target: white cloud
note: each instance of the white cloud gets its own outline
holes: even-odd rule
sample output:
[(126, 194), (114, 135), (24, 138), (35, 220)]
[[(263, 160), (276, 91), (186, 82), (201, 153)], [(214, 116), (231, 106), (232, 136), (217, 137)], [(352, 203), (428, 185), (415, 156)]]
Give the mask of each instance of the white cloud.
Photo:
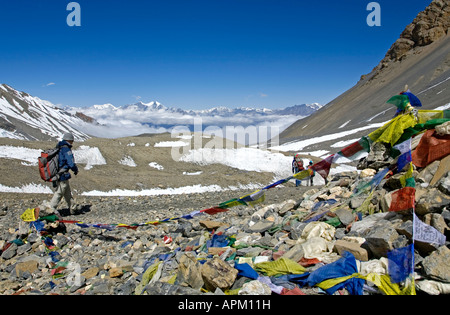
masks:
[[(268, 109), (253, 109), (242, 108), (238, 109), (216, 108), (200, 111), (186, 111), (161, 107), (153, 107), (155, 102), (147, 104), (141, 102), (132, 106), (115, 107), (110, 104), (106, 105), (98, 105), (86, 108), (81, 110), (85, 114), (96, 119), (99, 125), (86, 124), (79, 127), (87, 134), (98, 137), (113, 138), (130, 136), (134, 136), (145, 133), (159, 133), (170, 132), (175, 126), (185, 126), (192, 131), (195, 123), (197, 130), (218, 130), (222, 135), (215, 133), (218, 136), (226, 137), (226, 128), (243, 127), (244, 131), (248, 127), (255, 127), (259, 130), (264, 127), (269, 128), (271, 132), (270, 136), (273, 137), (293, 123), (303, 117), (292, 115), (282, 115)], [(267, 97), (267, 94), (261, 94), (261, 97)], [(81, 109), (77, 108), (72, 110), (74, 112)]]

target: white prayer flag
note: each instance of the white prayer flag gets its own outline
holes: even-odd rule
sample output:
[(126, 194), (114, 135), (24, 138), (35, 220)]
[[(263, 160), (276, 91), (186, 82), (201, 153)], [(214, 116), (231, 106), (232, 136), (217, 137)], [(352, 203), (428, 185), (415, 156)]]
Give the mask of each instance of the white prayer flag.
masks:
[(434, 244), (444, 245), (446, 240), (446, 239), (445, 235), (444, 235), (434, 228), (424, 223), (417, 217), (415, 213), (414, 212), (414, 217), (413, 236), (414, 240), (430, 243), (436, 243)]

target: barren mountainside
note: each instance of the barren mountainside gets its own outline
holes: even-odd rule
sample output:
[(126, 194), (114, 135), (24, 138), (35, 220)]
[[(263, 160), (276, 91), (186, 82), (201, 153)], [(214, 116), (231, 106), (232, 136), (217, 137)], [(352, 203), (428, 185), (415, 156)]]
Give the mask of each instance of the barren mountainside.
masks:
[[(363, 75), (357, 84), (306, 119), (299, 120), (286, 129), (280, 136), (281, 143), (309, 138), (331, 133), (354, 129), (376, 123), (386, 122), (393, 117), (395, 110), (393, 106), (385, 103), (390, 97), (399, 93), (407, 84), (411, 92), (419, 97), (423, 105), (422, 109), (434, 109), (450, 102), (450, 37), (449, 33), (450, 21), (450, 0), (435, 0), (408, 25), (397, 40), (388, 51), (384, 59), (368, 75)], [(360, 135), (364, 135), (371, 131), (366, 129)], [(313, 149), (322, 149), (317, 146)], [(358, 134), (351, 137), (357, 138)]]

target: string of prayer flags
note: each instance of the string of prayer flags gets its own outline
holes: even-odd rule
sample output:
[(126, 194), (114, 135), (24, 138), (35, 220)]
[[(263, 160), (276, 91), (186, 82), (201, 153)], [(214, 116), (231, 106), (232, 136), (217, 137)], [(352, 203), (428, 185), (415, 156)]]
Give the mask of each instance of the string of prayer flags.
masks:
[(271, 189), (277, 186), (285, 183), (294, 178), (295, 177), (291, 176), (285, 179), (279, 180), (278, 181), (267, 186), (262, 189), (265, 190)]

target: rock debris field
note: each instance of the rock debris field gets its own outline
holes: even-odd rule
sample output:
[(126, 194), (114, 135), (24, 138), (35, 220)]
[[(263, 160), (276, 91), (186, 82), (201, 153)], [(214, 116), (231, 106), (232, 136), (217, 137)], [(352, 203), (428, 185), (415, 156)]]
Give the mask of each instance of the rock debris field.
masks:
[[(327, 185), (294, 187), (292, 181), (265, 191), (265, 200), (252, 206), (243, 204), (207, 214), (197, 212), (253, 191), (226, 191), (198, 194), (166, 195), (147, 197), (76, 197), (74, 213), (62, 208), (57, 217), (46, 214), (46, 195), (2, 194), (0, 207), (0, 293), (4, 295), (281, 295), (390, 295), (413, 294), (436, 295), (450, 293), (450, 251), (448, 247), (450, 212), (450, 156), (431, 162), (425, 167), (407, 167), (399, 172), (385, 172), (397, 161), (385, 153), (386, 146), (376, 142), (367, 157), (357, 162), (359, 171), (343, 172), (329, 177)], [(399, 193), (412, 179), (415, 183), (414, 212), (409, 208)], [(41, 219), (28, 223), (24, 218), (27, 209), (40, 208), (39, 213), (30, 212)]]

